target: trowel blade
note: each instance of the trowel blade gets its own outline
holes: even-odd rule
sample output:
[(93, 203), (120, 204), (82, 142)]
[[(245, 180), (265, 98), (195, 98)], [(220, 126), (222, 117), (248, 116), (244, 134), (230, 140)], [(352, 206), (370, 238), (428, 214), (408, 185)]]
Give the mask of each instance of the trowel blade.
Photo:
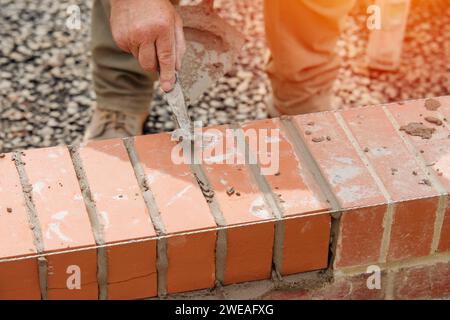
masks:
[(165, 92), (165, 97), (171, 109), (177, 123), (179, 130), (174, 132), (175, 135), (179, 135), (174, 137), (177, 141), (181, 137), (184, 139), (193, 140), (193, 130), (190, 118), (188, 114), (184, 96), (183, 91), (179, 82), (177, 79), (172, 90), (166, 94)]
[(244, 43), (244, 37), (236, 30), (214, 12), (207, 6), (201, 4), (196, 6), (182, 6), (177, 8), (183, 20), (185, 39), (186, 39), (187, 49), (182, 62), (182, 67), (179, 73), (179, 77), (187, 106), (196, 102), (201, 96), (205, 92), (221, 78), (226, 73), (231, 70), (240, 50)]

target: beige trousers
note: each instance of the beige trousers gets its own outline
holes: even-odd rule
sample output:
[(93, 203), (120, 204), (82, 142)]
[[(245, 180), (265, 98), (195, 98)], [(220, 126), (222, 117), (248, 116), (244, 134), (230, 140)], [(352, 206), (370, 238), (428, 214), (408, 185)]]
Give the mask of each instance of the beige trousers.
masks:
[[(340, 31), (343, 19), (352, 7), (356, 0), (265, 0), (264, 10), (267, 42), (272, 54), (267, 69), (273, 87), (275, 107), (283, 114), (295, 114), (329, 110), (329, 100), (332, 84), (337, 75), (339, 62), (334, 50)], [(109, 26), (109, 18), (110, 8), (108, 0), (94, 0), (92, 16), (92, 41), (93, 77), (98, 106), (106, 109), (140, 113), (147, 111), (152, 98), (153, 82), (157, 76), (143, 71), (134, 57), (120, 50), (114, 43)]]

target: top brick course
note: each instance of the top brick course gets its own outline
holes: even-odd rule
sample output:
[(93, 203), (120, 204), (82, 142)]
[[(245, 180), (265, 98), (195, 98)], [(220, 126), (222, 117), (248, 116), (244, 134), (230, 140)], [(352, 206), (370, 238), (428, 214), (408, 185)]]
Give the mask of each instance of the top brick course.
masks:
[[(93, 142), (80, 146), (47, 148), (6, 155), (0, 158), (0, 265), (0, 299), (98, 299), (145, 298), (214, 287), (218, 284), (227, 284), (272, 278), (272, 266), (278, 276), (329, 268), (345, 272), (371, 264), (390, 265), (429, 257), (450, 251), (450, 122), (450, 97), (439, 97), (439, 109), (427, 110), (425, 100), (259, 121), (242, 124), (240, 134), (245, 135), (251, 130), (267, 130), (269, 137), (256, 136), (258, 143), (212, 153), (210, 160), (249, 153), (256, 155), (257, 163), (226, 163), (177, 164), (172, 161), (171, 154), (177, 144), (168, 134), (142, 136), (131, 139)], [(261, 175), (266, 165), (259, 157), (267, 151), (275, 155), (279, 146), (278, 171), (270, 175)], [(435, 131), (427, 140), (399, 129), (413, 121)], [(81, 288), (68, 288), (67, 281), (73, 266), (81, 268)], [(214, 129), (220, 141), (227, 130), (236, 126), (219, 126)], [(431, 116), (441, 121), (429, 121)]]

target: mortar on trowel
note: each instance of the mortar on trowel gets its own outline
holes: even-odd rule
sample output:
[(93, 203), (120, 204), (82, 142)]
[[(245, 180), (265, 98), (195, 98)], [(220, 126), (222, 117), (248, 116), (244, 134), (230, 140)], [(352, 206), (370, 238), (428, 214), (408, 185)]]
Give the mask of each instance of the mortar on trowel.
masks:
[(239, 52), (244, 43), (244, 37), (214, 12), (211, 0), (205, 0), (200, 5), (192, 6), (181, 6), (176, 9), (183, 20), (187, 49), (182, 62), (182, 67), (178, 74), (173, 90), (165, 94), (166, 99), (174, 115), (178, 128), (174, 132), (172, 137), (178, 141), (183, 140), (194, 141), (193, 127), (187, 112), (187, 106), (195, 103), (208, 88), (215, 84), (224, 74), (231, 70)]

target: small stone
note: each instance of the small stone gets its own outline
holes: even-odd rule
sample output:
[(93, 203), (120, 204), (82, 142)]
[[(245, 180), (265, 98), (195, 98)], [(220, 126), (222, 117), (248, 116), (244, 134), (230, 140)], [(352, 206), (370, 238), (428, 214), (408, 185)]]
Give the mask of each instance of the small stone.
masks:
[(428, 116), (424, 118), (427, 122), (434, 124), (438, 126), (442, 126), (443, 122), (439, 119), (435, 117), (431, 116)]
[(322, 136), (320, 137), (313, 137), (312, 140), (313, 142), (318, 143), (322, 142), (326, 139)]
[(232, 187), (231, 187), (227, 189), (226, 192), (228, 196), (230, 196), (234, 194), (235, 193), (235, 189)]
[(436, 130), (435, 128), (429, 128), (424, 125), (420, 123), (413, 122), (406, 125), (400, 127), (400, 131), (404, 131), (408, 134), (412, 136), (417, 136), (422, 138), (423, 139), (430, 139)]
[(438, 100), (430, 98), (425, 101), (425, 108), (428, 110), (432, 111), (436, 111), (441, 105), (441, 104)]
[(233, 98), (229, 97), (230, 98), (226, 98), (224, 102), (224, 105), (229, 108), (233, 108), (236, 107), (236, 104)]
[(422, 179), (419, 183), (419, 184), (426, 185), (430, 187), (432, 186), (432, 185), (429, 179)]

